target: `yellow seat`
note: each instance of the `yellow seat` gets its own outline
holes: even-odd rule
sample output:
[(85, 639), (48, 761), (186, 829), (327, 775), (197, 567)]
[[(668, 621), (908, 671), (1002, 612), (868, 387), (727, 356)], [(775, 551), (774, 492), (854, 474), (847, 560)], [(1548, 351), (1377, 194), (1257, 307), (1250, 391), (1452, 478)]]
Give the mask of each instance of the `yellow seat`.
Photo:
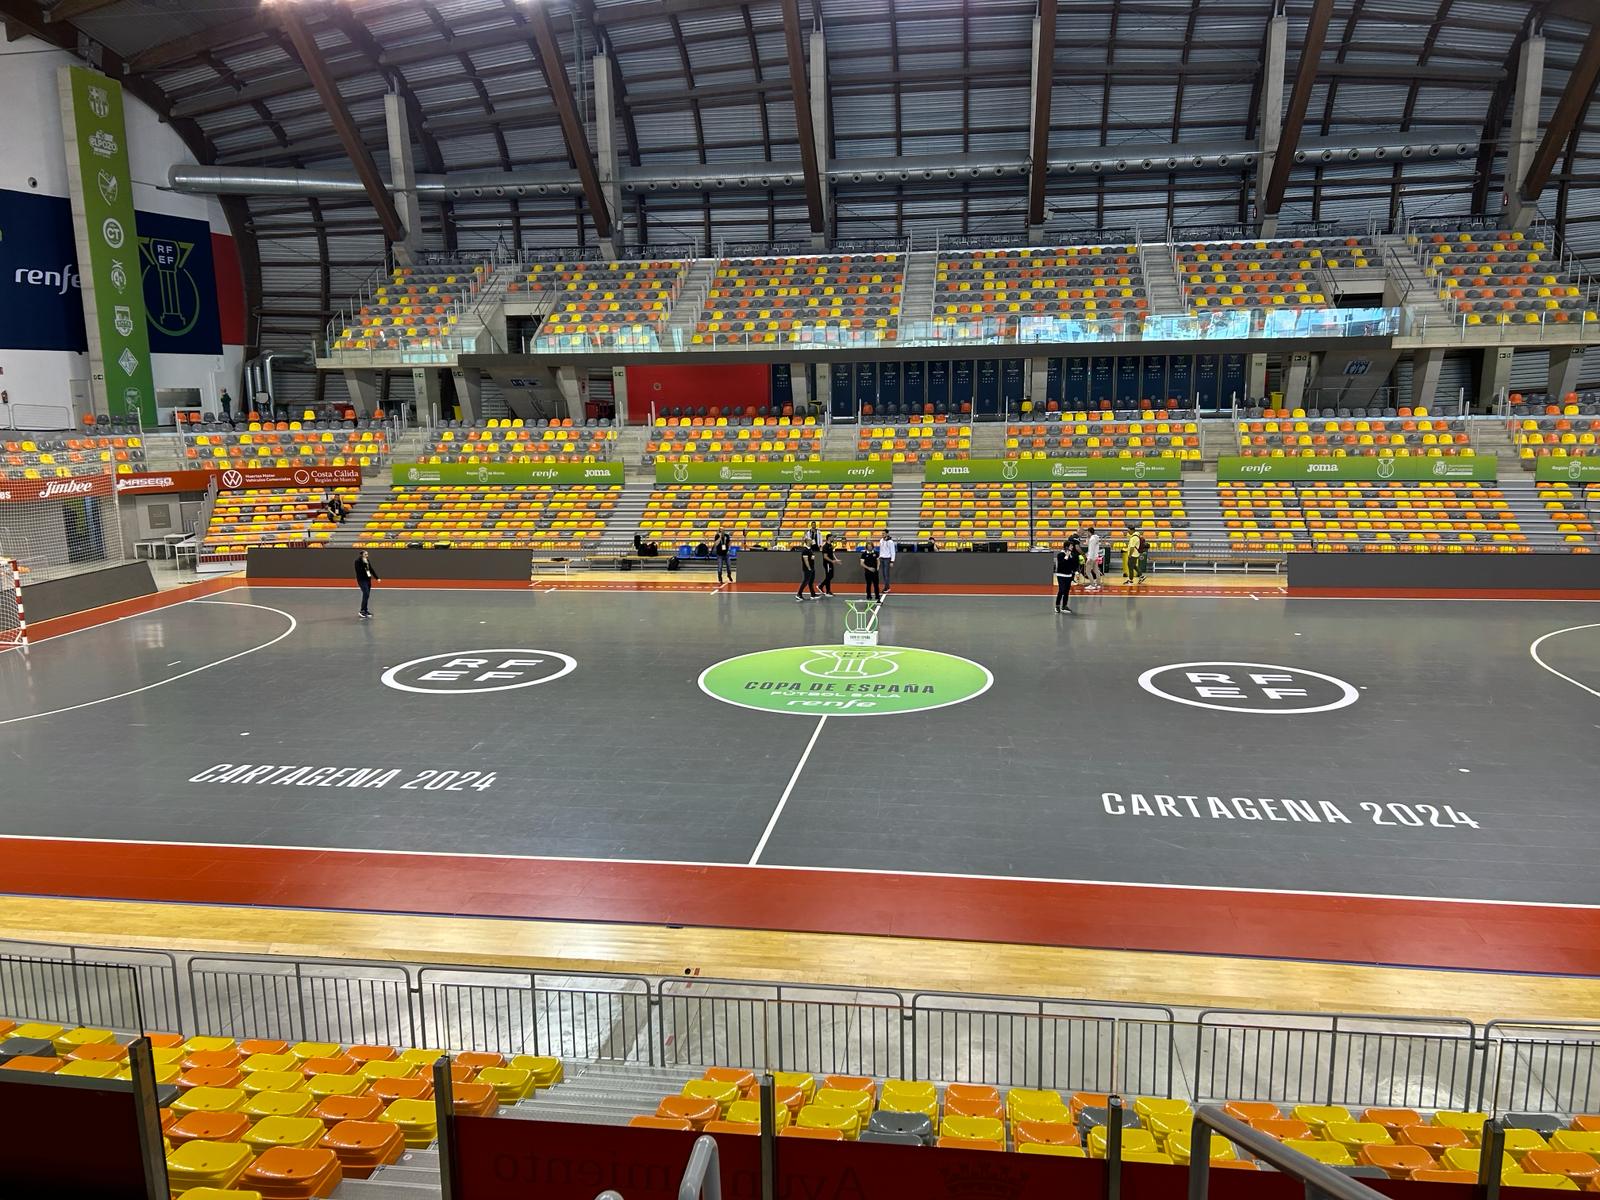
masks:
[(946, 1117), (940, 1128), (940, 1135), (982, 1141), (1005, 1143), (1006, 1138), (1005, 1124), (997, 1118), (976, 1116), (951, 1115)]
[[(759, 1100), (739, 1100), (730, 1105), (727, 1110), (724, 1119), (729, 1122), (742, 1125), (759, 1125), (761, 1121)], [(786, 1106), (779, 1104), (775, 1106), (776, 1127), (782, 1129), (790, 1123), (790, 1112)]]
[(424, 1149), (432, 1145), (437, 1136), (436, 1108), (433, 1100), (400, 1099), (391, 1103), (379, 1117), (379, 1121), (400, 1127), (407, 1146), (413, 1149)]
[[(1122, 1147), (1124, 1158), (1129, 1152), (1148, 1153), (1159, 1153), (1160, 1149), (1154, 1134), (1147, 1130), (1136, 1128), (1124, 1128), (1122, 1132)], [(1108, 1129), (1103, 1126), (1095, 1126), (1089, 1130), (1087, 1144), (1090, 1158), (1106, 1158)]]
[(739, 1098), (739, 1091), (733, 1084), (715, 1080), (697, 1079), (686, 1082), (683, 1086), (680, 1094), (687, 1097), (711, 1100), (717, 1104), (720, 1112), (725, 1113), (730, 1105)]
[(307, 1081), (303, 1090), (318, 1102), (333, 1096), (354, 1096), (363, 1094), (370, 1088), (370, 1081), (356, 1075), (318, 1074)]
[(1385, 1145), (1393, 1143), (1393, 1139), (1385, 1127), (1374, 1122), (1330, 1122), (1324, 1128), (1324, 1135), (1327, 1140), (1344, 1146), (1352, 1151), (1362, 1145)]
[(394, 1059), (365, 1062), (358, 1073), (363, 1077), (371, 1081), (383, 1078), (409, 1078), (417, 1075), (417, 1068), (415, 1064)]
[(1576, 1182), (1570, 1178), (1562, 1175), (1528, 1173), (1517, 1169), (1505, 1173), (1502, 1178), (1502, 1184), (1511, 1187), (1537, 1188), (1552, 1190), (1580, 1190)]
[(201, 1035), (189, 1038), (184, 1044), (183, 1049), (190, 1053), (205, 1051), (217, 1051), (235, 1049), (237, 1044), (235, 1039), (217, 1036), (205, 1036)]
[(19, 1038), (48, 1041), (53, 1043), (63, 1034), (64, 1030), (62, 1026), (48, 1023), (30, 1022), (13, 1027), (6, 1036), (6, 1039)]
[(230, 1143), (196, 1139), (183, 1143), (167, 1156), (168, 1183), (173, 1193), (177, 1195), (190, 1188), (203, 1186), (226, 1189), (240, 1178), (253, 1160), (250, 1148), (242, 1143)]
[(239, 1067), (246, 1074), (257, 1072), (285, 1072), (294, 1071), (298, 1060), (290, 1053), (273, 1054), (263, 1053), (249, 1056)]
[(505, 1105), (515, 1104), (524, 1099), (535, 1088), (534, 1077), (527, 1068), (509, 1067), (485, 1067), (477, 1073), (476, 1081), (494, 1087), (498, 1103)]
[(827, 1107), (837, 1107), (849, 1109), (857, 1114), (861, 1123), (865, 1124), (873, 1109), (873, 1098), (871, 1092), (849, 1089), (822, 1087), (816, 1091), (813, 1103)]
[(801, 1092), (803, 1103), (811, 1103), (816, 1091), (816, 1082), (814, 1076), (807, 1073), (778, 1071), (773, 1073), (774, 1084), (775, 1088), (796, 1088)]
[[(1445, 1150), (1440, 1159), (1441, 1164), (1448, 1169), (1469, 1171), (1476, 1174), (1480, 1171), (1482, 1151), (1477, 1147), (1452, 1147)], [(1516, 1169), (1515, 1159), (1510, 1154), (1502, 1154), (1501, 1171), (1503, 1176), (1506, 1171)]]
[(1308, 1139), (1287, 1139), (1284, 1145), (1327, 1165), (1343, 1166), (1354, 1165), (1354, 1160), (1346, 1148), (1335, 1143), (1325, 1141)]
[(1352, 1119), (1350, 1112), (1344, 1106), (1318, 1105), (1296, 1105), (1292, 1111), (1293, 1118), (1302, 1121), (1314, 1130), (1319, 1131), (1331, 1122), (1349, 1123)]
[[(1057, 1092), (1033, 1092), (1022, 1089), (1011, 1089), (1006, 1095), (1006, 1106), (1007, 1116), (1010, 1121), (1033, 1121), (1051, 1123), (1073, 1123), (1072, 1113)], [(1027, 1093), (1019, 1096), (1019, 1092)]]
[(238, 1111), (254, 1120), (275, 1116), (290, 1117), (299, 1117), (307, 1115), (317, 1102), (308, 1092), (270, 1092), (261, 1092), (247, 1098)]
[(1173, 1165), (1175, 1161), (1169, 1154), (1159, 1151), (1125, 1150), (1122, 1156), (1123, 1162), (1134, 1163), (1144, 1163), (1164, 1165)]
[(262, 1200), (262, 1195), (259, 1191), (227, 1188), (197, 1187), (186, 1190), (179, 1196), (177, 1200)]
[(331, 1058), (338, 1057), (341, 1047), (336, 1043), (328, 1043), (304, 1041), (295, 1044), (289, 1048), (289, 1053), (296, 1059), (302, 1061), (314, 1058)]
[(64, 1057), (70, 1054), (72, 1050), (80, 1046), (109, 1044), (115, 1041), (115, 1036), (111, 1030), (91, 1027), (80, 1027), (64, 1031), (51, 1039), (58, 1054)]
[(511, 1068), (529, 1071), (532, 1089), (544, 1089), (562, 1082), (564, 1078), (563, 1064), (559, 1058), (547, 1056), (517, 1055), (506, 1065)]
[(1452, 1110), (1439, 1110), (1434, 1115), (1432, 1124), (1459, 1129), (1475, 1144), (1481, 1141), (1483, 1126), (1487, 1119), (1487, 1114), (1483, 1112)]
[(299, 1071), (287, 1070), (274, 1070), (272, 1071), (258, 1071), (245, 1076), (240, 1086), (250, 1095), (266, 1092), (294, 1093), (305, 1089), (306, 1079)]
[(1157, 1115), (1168, 1117), (1189, 1116), (1192, 1111), (1189, 1103), (1183, 1100), (1154, 1097), (1137, 1097), (1134, 1102), (1134, 1112), (1148, 1128), (1148, 1119)]
[(100, 1061), (84, 1061), (74, 1060), (68, 1062), (55, 1073), (60, 1076), (104, 1079), (115, 1078), (120, 1070), (116, 1063)]
[(880, 1090), (879, 1109), (890, 1112), (919, 1113), (929, 1116), (938, 1127), (939, 1104), (937, 1089), (932, 1082), (889, 1079), (884, 1081)]
[[(1192, 1135), (1188, 1132), (1170, 1134), (1164, 1141), (1164, 1148), (1175, 1163), (1186, 1164), (1192, 1160)], [(1213, 1135), (1210, 1141), (1209, 1157), (1211, 1161), (1235, 1161), (1238, 1156), (1235, 1146), (1230, 1142), (1221, 1136)]]
[(1531, 1151), (1551, 1149), (1544, 1138), (1535, 1130), (1523, 1128), (1509, 1128), (1504, 1130), (1504, 1151), (1520, 1162), (1524, 1155)]
[(418, 1069), (419, 1073), (425, 1074), (429, 1072), (433, 1064), (438, 1058), (443, 1057), (446, 1051), (433, 1049), (414, 1048), (405, 1050), (398, 1057), (399, 1061), (414, 1064)]
[(809, 1104), (802, 1107), (795, 1122), (797, 1129), (831, 1130), (842, 1134), (847, 1140), (856, 1140), (860, 1130), (860, 1118), (853, 1109), (814, 1104)]
[(239, 1088), (194, 1087), (175, 1098), (171, 1106), (176, 1113), (201, 1112), (231, 1112), (240, 1110), (246, 1099), (246, 1093)]
[(257, 1155), (275, 1146), (285, 1146), (293, 1148), (315, 1148), (326, 1132), (323, 1122), (313, 1117), (297, 1117), (269, 1116), (257, 1121), (244, 1136), (244, 1142)]
[(1038, 1143), (1028, 1143), (1017, 1146), (1017, 1152), (1024, 1154), (1043, 1155), (1064, 1157), (1085, 1158), (1086, 1154), (1085, 1150), (1080, 1146)]
[(1600, 1157), (1600, 1130), (1579, 1130), (1570, 1129), (1556, 1131), (1550, 1138), (1551, 1147), (1559, 1150), (1582, 1153)]

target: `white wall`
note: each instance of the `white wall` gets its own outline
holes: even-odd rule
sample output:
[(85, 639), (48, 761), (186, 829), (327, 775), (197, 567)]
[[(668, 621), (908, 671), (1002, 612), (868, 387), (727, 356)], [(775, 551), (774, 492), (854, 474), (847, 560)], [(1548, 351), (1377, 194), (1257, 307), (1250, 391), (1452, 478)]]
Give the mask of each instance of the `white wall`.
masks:
[[(66, 198), (69, 194), (56, 75), (59, 65), (83, 65), (75, 56), (27, 36), (13, 42), (0, 41), (0, 122), (4, 122), (0, 143), (0, 188)], [(214, 197), (184, 196), (164, 190), (170, 165), (195, 161), (177, 134), (139, 100), (124, 94), (135, 208), (208, 222), (216, 233), (231, 234), (223, 209)], [(87, 354), (0, 349), (0, 388), (8, 392), (12, 404), (58, 408), (70, 415), (70, 381), (89, 377)], [(223, 372), (232, 393), (238, 397), (243, 347), (225, 345), (221, 356), (156, 354), (151, 357), (156, 388), (199, 388), (209, 407), (216, 408), (215, 374)], [(0, 428), (10, 424), (9, 418), (0, 410)]]

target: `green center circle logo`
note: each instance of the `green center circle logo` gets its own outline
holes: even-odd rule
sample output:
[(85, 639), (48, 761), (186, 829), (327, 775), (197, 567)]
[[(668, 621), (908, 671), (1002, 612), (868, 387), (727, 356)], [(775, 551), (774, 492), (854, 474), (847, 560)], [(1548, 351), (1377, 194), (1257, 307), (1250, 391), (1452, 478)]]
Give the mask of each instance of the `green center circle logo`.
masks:
[(925, 711), (962, 703), (982, 695), (993, 683), (993, 675), (981, 664), (948, 653), (903, 647), (859, 647), (829, 645), (774, 649), (742, 655), (713, 664), (699, 675), (699, 688), (714, 698), (733, 705), (763, 711), (806, 716), (876, 716)]

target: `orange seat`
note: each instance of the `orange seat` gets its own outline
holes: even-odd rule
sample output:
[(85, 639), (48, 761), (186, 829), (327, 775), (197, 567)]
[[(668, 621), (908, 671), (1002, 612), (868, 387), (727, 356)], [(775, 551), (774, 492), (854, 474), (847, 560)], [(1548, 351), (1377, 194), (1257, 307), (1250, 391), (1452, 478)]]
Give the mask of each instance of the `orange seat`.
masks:
[(128, 1056), (128, 1047), (117, 1043), (99, 1043), (97, 1044), (86, 1044), (75, 1046), (67, 1056), (70, 1061), (122, 1063)]
[(937, 1139), (936, 1146), (943, 1148), (950, 1148), (989, 1151), (1004, 1151), (1005, 1145), (1001, 1142), (947, 1135), (943, 1135)]
[(241, 1141), (251, 1125), (249, 1118), (242, 1113), (232, 1112), (192, 1112), (183, 1115), (164, 1131), (175, 1147), (193, 1139), (221, 1142), (232, 1142)]
[(1415, 1110), (1394, 1108), (1368, 1108), (1361, 1115), (1362, 1121), (1381, 1125), (1393, 1135), (1401, 1128), (1421, 1123), (1422, 1118)]
[(492, 1116), (497, 1111), (498, 1103), (496, 1092), (493, 1086), (485, 1083), (455, 1082), (451, 1088), (455, 1111), (463, 1115), (476, 1116)]
[(1257, 1120), (1251, 1123), (1254, 1128), (1282, 1141), (1307, 1139), (1313, 1137), (1311, 1127), (1304, 1121), (1281, 1118)]
[(287, 1052), (288, 1045), (287, 1041), (272, 1039), (244, 1039), (239, 1042), (238, 1047), (240, 1053), (246, 1058), (255, 1054), (281, 1054)]
[(716, 1120), (708, 1122), (703, 1129), (703, 1133), (714, 1134), (737, 1134), (759, 1136), (760, 1132), (760, 1126), (756, 1124)]
[(319, 1148), (309, 1149), (274, 1146), (264, 1151), (245, 1172), (240, 1181), (241, 1189), (258, 1191), (265, 1200), (311, 1200), (330, 1196), (342, 1180), (342, 1172), (338, 1158), (332, 1150)]
[(1426, 1149), (1413, 1145), (1363, 1144), (1358, 1151), (1357, 1160), (1359, 1164), (1380, 1168), (1392, 1179), (1409, 1178), (1414, 1171), (1434, 1168), (1436, 1162)]
[(1531, 1174), (1547, 1174), (1563, 1176), (1572, 1180), (1581, 1188), (1589, 1186), (1600, 1179), (1600, 1163), (1591, 1155), (1579, 1152), (1546, 1149), (1527, 1152), (1519, 1165), (1524, 1172)]
[(779, 1131), (779, 1137), (806, 1138), (817, 1140), (842, 1141), (846, 1140), (844, 1132), (838, 1129), (804, 1128), (792, 1125), (785, 1127)]
[(750, 1097), (757, 1089), (757, 1081), (753, 1072), (742, 1068), (713, 1067), (706, 1069), (703, 1078), (718, 1082), (731, 1083), (746, 1098)]
[(1068, 1124), (1049, 1122), (1017, 1121), (1012, 1124), (1011, 1129), (1012, 1137), (1015, 1144), (1080, 1145), (1080, 1139), (1077, 1127)]
[(1433, 1168), (1417, 1170), (1412, 1174), (1411, 1179), (1420, 1182), (1471, 1184), (1477, 1184), (1477, 1176), (1475, 1172), (1460, 1170)]
[(368, 1093), (387, 1104), (400, 1099), (426, 1100), (433, 1098), (433, 1086), (430, 1078), (419, 1076), (381, 1078), (373, 1080)]
[(661, 1116), (640, 1115), (630, 1118), (629, 1127), (643, 1128), (666, 1129), (684, 1131), (691, 1131), (695, 1128), (688, 1119)]
[(361, 1063), (392, 1060), (397, 1056), (394, 1047), (363, 1044), (350, 1046), (345, 1052), (347, 1056), (356, 1060)]
[(299, 1069), (308, 1079), (320, 1074), (333, 1075), (346, 1075), (355, 1073), (362, 1064), (357, 1060), (344, 1055), (335, 1057), (314, 1057), (303, 1060)]
[(661, 1098), (655, 1116), (668, 1118), (686, 1120), (696, 1128), (702, 1127), (707, 1122), (721, 1116), (721, 1108), (715, 1100), (688, 1096), (668, 1096)]
[(456, 1065), (468, 1066), (476, 1071), (486, 1068), (505, 1066), (505, 1058), (502, 1054), (490, 1052), (476, 1052), (468, 1051), (456, 1055), (454, 1061)]
[(1469, 1140), (1466, 1133), (1461, 1129), (1449, 1126), (1427, 1125), (1413, 1125), (1400, 1128), (1398, 1137), (1401, 1143), (1422, 1147), (1437, 1156), (1447, 1149), (1467, 1146)]
[(376, 1121), (386, 1107), (386, 1102), (369, 1093), (360, 1095), (329, 1096), (317, 1105), (309, 1114), (330, 1126), (345, 1121)]
[(178, 1087), (187, 1090), (198, 1087), (232, 1088), (238, 1085), (243, 1078), (243, 1074), (237, 1068), (229, 1066), (201, 1066), (185, 1071), (176, 1081)]
[(375, 1121), (344, 1120), (334, 1125), (318, 1144), (323, 1148), (332, 1151), (338, 1159), (344, 1176), (365, 1179), (380, 1167), (398, 1162), (405, 1151), (404, 1136), (399, 1126)]
[(862, 1076), (828, 1075), (821, 1082), (819, 1087), (838, 1090), (866, 1092), (876, 1101), (877, 1093), (877, 1084), (872, 1078)]
[(6, 1069), (39, 1073), (55, 1073), (66, 1063), (61, 1057), (51, 1056), (17, 1055), (0, 1061), (0, 1069)]

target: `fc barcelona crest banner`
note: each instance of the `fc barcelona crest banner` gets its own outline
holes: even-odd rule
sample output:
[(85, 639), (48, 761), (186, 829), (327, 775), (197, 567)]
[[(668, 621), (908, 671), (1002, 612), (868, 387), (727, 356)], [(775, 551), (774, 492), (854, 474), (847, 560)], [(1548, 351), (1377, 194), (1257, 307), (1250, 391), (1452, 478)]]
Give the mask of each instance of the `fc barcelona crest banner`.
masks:
[(58, 75), (73, 220), (95, 404), (114, 416), (138, 412), (149, 425), (157, 422), (142, 273), (141, 248), (135, 221), (121, 83), (85, 67), (62, 66)]

